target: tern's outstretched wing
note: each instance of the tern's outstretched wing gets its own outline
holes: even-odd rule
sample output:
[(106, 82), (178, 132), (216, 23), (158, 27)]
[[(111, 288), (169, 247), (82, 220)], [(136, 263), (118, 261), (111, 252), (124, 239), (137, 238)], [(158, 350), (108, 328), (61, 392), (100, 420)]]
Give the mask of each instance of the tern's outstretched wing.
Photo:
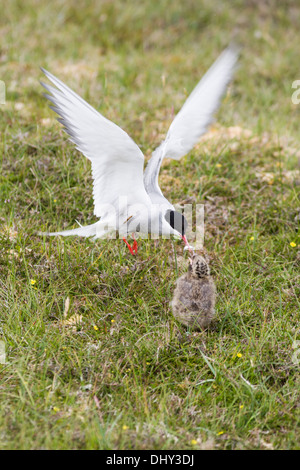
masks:
[(57, 88), (41, 83), (51, 95), (44, 94), (53, 104), (52, 109), (60, 116), (59, 120), (64, 126), (66, 131), (70, 136), (70, 140), (75, 144), (77, 149), (91, 161), (94, 184), (93, 190), (94, 202), (94, 214), (100, 218), (103, 214), (103, 206), (110, 204), (117, 208), (120, 199), (128, 205), (138, 203), (147, 203), (149, 199), (143, 183), (143, 175), (144, 157), (141, 151), (128, 134), (115, 124), (104, 117), (52, 74), (42, 69), (46, 76)]
[(158, 177), (161, 164), (163, 158), (179, 159), (188, 153), (198, 141), (201, 135), (205, 133), (208, 127), (213, 120), (213, 116), (220, 104), (220, 101), (225, 91), (228, 84), (232, 78), (238, 57), (238, 50), (234, 47), (230, 46), (223, 52), (203, 77), (188, 98), (181, 109), (172, 122), (168, 131), (166, 138), (158, 148), (153, 153), (144, 173), (144, 183), (147, 191), (152, 201), (157, 201), (163, 197), (158, 182)]

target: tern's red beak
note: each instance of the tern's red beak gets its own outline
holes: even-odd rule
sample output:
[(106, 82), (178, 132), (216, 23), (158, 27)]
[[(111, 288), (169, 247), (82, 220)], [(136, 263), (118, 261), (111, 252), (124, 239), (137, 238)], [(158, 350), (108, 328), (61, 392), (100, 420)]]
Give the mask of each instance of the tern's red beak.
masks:
[(194, 255), (194, 251), (190, 244), (189, 243), (185, 234), (184, 236), (183, 234), (182, 239), (184, 241), (185, 245), (188, 249), (191, 254)]

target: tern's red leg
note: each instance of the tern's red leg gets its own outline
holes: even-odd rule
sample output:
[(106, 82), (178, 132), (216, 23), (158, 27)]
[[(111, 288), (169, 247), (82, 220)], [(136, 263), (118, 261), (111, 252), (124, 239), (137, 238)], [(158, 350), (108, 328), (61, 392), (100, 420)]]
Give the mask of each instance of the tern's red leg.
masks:
[(134, 241), (133, 244), (132, 248), (134, 252), (134, 254), (137, 254), (138, 248), (137, 242), (135, 238), (134, 233), (132, 235)]
[[(131, 254), (134, 255), (137, 253), (137, 249), (135, 249), (135, 247), (134, 243), (132, 248), (131, 246), (127, 241), (125, 237), (123, 237), (123, 240), (127, 246)], [(135, 242), (136, 244), (136, 241)]]

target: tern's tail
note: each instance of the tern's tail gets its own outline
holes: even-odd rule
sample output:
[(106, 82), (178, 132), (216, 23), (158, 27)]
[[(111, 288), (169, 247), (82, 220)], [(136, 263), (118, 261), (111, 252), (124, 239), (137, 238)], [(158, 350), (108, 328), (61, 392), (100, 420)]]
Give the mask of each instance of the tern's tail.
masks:
[(62, 231), (58, 232), (39, 232), (40, 235), (57, 236), (57, 235), (68, 236), (73, 236), (75, 235), (83, 237), (89, 237), (94, 236), (98, 238), (100, 234), (99, 231), (99, 222), (97, 222), (97, 223), (86, 226), (81, 226), (75, 229)]

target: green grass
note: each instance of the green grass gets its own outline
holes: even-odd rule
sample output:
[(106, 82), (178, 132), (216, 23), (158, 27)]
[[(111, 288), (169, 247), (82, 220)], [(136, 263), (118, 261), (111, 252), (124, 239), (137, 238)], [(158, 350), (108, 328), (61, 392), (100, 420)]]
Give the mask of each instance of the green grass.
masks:
[[(299, 107), (291, 104), (292, 82), (299, 78), (300, 7), (297, 1), (165, 1), (37, 2), (8, 1), (0, 18), (0, 77), (7, 85), (7, 103), (0, 108), (0, 339), (6, 344), (7, 364), (0, 366), (0, 447), (6, 449), (201, 449), (299, 449), (299, 365), (293, 363), (293, 341), (299, 340), (300, 247), (299, 224)], [(177, 111), (200, 77), (231, 40), (232, 34), (243, 47), (239, 70), (217, 116), (215, 139), (203, 140), (184, 160), (163, 162), (160, 182), (165, 195), (175, 203), (188, 197), (206, 206), (205, 247), (210, 255), (218, 293), (216, 322), (208, 332), (189, 332), (173, 319), (169, 306), (176, 279), (188, 266), (181, 242), (142, 240), (137, 257), (131, 257), (123, 242), (38, 237), (40, 228), (62, 229), (94, 221), (89, 163), (73, 149), (42, 95), (39, 66), (44, 66), (63, 80), (108, 117), (128, 131), (148, 157), (162, 139), (171, 120), (172, 105)], [(225, 129), (232, 126), (248, 129), (251, 133), (236, 131), (234, 137)]]

